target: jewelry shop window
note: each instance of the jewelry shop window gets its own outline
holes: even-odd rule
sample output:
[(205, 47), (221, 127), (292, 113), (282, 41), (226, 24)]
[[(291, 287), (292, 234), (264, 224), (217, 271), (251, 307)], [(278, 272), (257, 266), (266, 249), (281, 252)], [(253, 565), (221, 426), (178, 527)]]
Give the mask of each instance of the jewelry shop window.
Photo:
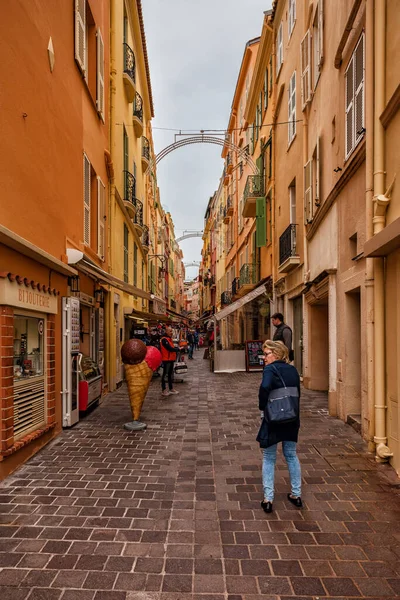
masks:
[(13, 363), (14, 371), (14, 439), (18, 439), (46, 423), (45, 413), (45, 321), (44, 317), (38, 317), (21, 314), (14, 314), (14, 359)]

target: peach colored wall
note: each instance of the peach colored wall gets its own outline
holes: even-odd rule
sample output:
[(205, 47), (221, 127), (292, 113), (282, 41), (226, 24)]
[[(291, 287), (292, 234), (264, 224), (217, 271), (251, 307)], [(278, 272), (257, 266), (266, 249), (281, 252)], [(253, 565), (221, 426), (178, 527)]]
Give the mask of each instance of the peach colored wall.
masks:
[[(7, 94), (2, 94), (2, 109), (0, 113), (0, 127), (3, 141), (0, 152), (0, 178), (2, 182), (2, 201), (0, 207), (0, 222), (7, 227), (60, 259), (65, 252), (67, 235), (78, 245), (83, 241), (83, 150), (87, 154), (94, 168), (105, 184), (108, 184), (103, 151), (108, 148), (108, 87), (105, 83), (105, 125), (99, 119), (93, 101), (74, 59), (74, 25), (73, 2), (37, 0), (30, 2), (16, 0), (9, 4), (0, 21), (0, 47), (2, 59), (2, 77), (7, 83)], [(96, 22), (102, 30), (105, 47), (105, 74), (109, 72), (108, 56), (109, 0), (89, 1)], [(50, 72), (47, 51), (50, 35), (53, 41), (55, 56), (54, 72)]]

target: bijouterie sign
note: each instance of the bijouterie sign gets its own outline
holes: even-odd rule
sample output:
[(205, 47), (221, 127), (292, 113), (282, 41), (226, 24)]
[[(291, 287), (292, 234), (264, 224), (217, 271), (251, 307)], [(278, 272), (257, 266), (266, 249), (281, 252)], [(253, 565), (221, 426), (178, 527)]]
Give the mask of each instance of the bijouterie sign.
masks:
[(30, 310), (51, 314), (57, 314), (58, 310), (58, 298), (52, 294), (35, 289), (20, 285), (16, 282), (11, 282), (7, 279), (0, 279), (0, 305), (8, 305), (23, 308)]

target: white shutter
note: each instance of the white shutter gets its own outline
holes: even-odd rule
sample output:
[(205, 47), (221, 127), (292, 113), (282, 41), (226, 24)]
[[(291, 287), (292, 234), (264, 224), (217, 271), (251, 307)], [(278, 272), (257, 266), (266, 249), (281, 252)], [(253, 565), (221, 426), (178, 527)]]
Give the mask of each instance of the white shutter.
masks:
[(290, 37), (293, 30), (296, 18), (296, 0), (289, 0), (289, 4), (288, 25), (288, 35), (290, 39)]
[(316, 147), (316, 163), (315, 186), (315, 196), (314, 201), (316, 206), (320, 206), (321, 202), (321, 183), (320, 185), (321, 177), (321, 168), (320, 143), (320, 137), (318, 137)]
[(104, 123), (104, 59), (104, 44), (101, 33), (100, 29), (98, 29), (97, 34), (97, 95), (96, 104), (97, 110)]
[(86, 0), (75, 0), (75, 59), (84, 74), (86, 73)]
[(281, 22), (278, 31), (276, 45), (277, 45), (276, 60), (276, 75), (278, 75), (283, 61), (283, 26)]
[(352, 151), (354, 144), (353, 118), (354, 106), (354, 54), (348, 66), (346, 73), (346, 141), (346, 159)]
[(318, 66), (322, 66), (324, 58), (323, 33), (324, 10), (324, 0), (319, 0), (318, 11), (318, 21), (319, 19), (318, 26), (318, 45), (319, 53)]
[(91, 164), (89, 160), (84, 153), (84, 242), (86, 245), (90, 245), (90, 213), (91, 197)]
[(354, 113), (355, 129), (355, 144), (357, 144), (362, 138), (364, 134), (364, 59), (364, 36), (362, 36), (356, 48), (354, 55), (354, 77), (355, 81), (354, 90), (355, 96), (354, 107), (355, 115)]
[(97, 181), (97, 191), (98, 213), (98, 254), (103, 260), (105, 256), (105, 223), (104, 219), (105, 215), (105, 187), (100, 178), (98, 176)]
[(288, 96), (288, 138), (289, 144), (295, 136), (296, 130), (296, 72), (294, 72), (289, 83)]
[(312, 186), (312, 160), (309, 160), (304, 167), (304, 192), (305, 214), (305, 218), (306, 224), (311, 222), (313, 217), (313, 209)]
[(310, 66), (311, 44), (311, 38), (310, 33), (311, 32), (307, 31), (301, 42), (300, 54), (301, 58), (301, 85), (302, 105), (303, 111), (311, 98), (311, 89)]

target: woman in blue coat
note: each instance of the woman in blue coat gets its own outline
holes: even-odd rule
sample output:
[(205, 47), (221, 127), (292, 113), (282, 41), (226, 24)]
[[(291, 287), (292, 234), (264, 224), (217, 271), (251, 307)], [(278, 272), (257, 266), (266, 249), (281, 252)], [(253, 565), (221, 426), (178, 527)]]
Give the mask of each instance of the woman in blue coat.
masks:
[[(262, 475), (264, 496), (261, 506), (266, 513), (272, 512), (272, 506), (274, 498), (274, 481), (277, 447), (278, 442), (282, 442), (283, 452), (289, 470), (291, 486), (291, 492), (287, 496), (288, 500), (298, 508), (302, 508), (301, 493), (301, 470), (299, 460), (297, 456), (296, 449), (300, 424), (300, 419), (284, 424), (269, 423), (264, 417), (257, 439), (263, 451)], [(264, 411), (271, 391), (283, 387), (279, 374), (287, 387), (297, 387), (300, 399), (300, 380), (299, 375), (295, 367), (289, 364), (288, 350), (282, 341), (267, 341), (263, 344), (265, 366), (263, 372), (263, 377), (259, 392), (259, 410)]]

